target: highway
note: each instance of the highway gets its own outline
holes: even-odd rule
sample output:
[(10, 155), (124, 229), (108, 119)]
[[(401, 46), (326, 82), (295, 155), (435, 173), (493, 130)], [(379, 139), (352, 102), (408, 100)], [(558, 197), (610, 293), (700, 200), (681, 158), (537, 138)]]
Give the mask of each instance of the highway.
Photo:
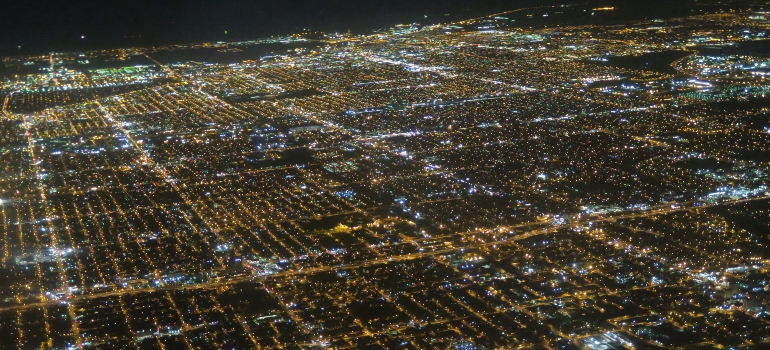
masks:
[[(433, 257), (462, 252), (466, 250), (495, 247), (513, 243), (517, 241), (540, 235), (551, 233), (561, 229), (569, 228), (571, 225), (562, 225), (527, 231), (501, 241), (484, 242), (434, 251), (407, 254), (385, 258), (372, 259), (350, 264), (344, 264), (300, 269), (281, 272), (266, 276), (238, 276), (212, 280), (207, 282), (191, 285), (171, 285), (149, 288), (125, 289), (93, 294), (74, 295), (58, 300), (50, 300), (20, 305), (7, 306), (0, 308), (0, 312), (4, 311), (37, 308), (64, 302), (71, 303), (100, 298), (148, 293), (159, 291), (190, 290), (201, 289), (213, 289), (248, 281), (255, 282), (312, 275), (318, 273), (354, 269), (374, 265), (413, 260), (429, 257)], [(571, 226), (576, 227), (591, 222), (613, 222), (617, 220), (629, 219), (687, 211), (695, 209), (737, 204), (759, 200), (768, 200), (770, 196), (757, 197), (741, 199), (718, 204), (695, 206), (696, 201), (682, 203), (679, 207), (664, 210), (656, 207), (646, 211), (640, 211), (603, 218), (588, 217), (575, 222)], [(496, 229), (506, 230), (515, 227), (525, 227), (525, 225), (517, 225), (515, 226), (501, 226)], [(492, 229), (478, 230), (478, 233), (483, 233)], [(543, 225), (538, 222), (530, 225)]]
[(13, 118), (14, 116), (8, 109), (10, 102), (11, 99), (14, 93), (18, 92), (19, 91), (14, 91), (5, 96), (2, 106), (2, 108), (0, 111), (0, 115), (10, 118)]

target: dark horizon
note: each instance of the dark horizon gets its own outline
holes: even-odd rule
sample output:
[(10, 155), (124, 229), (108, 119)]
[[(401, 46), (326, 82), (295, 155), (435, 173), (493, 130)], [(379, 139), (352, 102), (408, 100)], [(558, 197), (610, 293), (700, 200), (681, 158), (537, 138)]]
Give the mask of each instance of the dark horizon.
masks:
[(262, 2), (235, 0), (219, 3), (198, 0), (184, 1), (175, 0), (159, 2), (141, 1), (116, 1), (107, 3), (92, 1), (64, 2), (43, 0), (29, 3), (18, 1), (7, 5), (0, 18), (0, 56), (41, 53), (53, 51), (79, 51), (108, 48), (137, 47), (215, 41), (236, 41), (299, 33), (306, 29), (330, 33), (350, 31), (358, 34), (403, 23), (433, 24), (459, 20), (529, 6), (570, 3), (586, 3), (618, 6), (619, 18), (632, 19), (686, 15), (692, 12), (695, 0), (676, 1), (680, 6), (669, 6), (670, 1), (654, 0), (642, 4), (628, 0), (600, 0), (578, 1), (552, 0), (547, 2), (530, 0), (447, 0), (443, 1), (371, 0), (362, 1), (346, 0), (317, 1), (301, 0)]

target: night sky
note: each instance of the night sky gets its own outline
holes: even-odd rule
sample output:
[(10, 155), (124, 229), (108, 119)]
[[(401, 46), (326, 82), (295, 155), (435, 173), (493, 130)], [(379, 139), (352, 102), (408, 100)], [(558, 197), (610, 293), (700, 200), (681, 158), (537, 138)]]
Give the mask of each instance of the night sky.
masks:
[[(329, 32), (350, 30), (357, 33), (401, 23), (418, 21), (425, 24), (465, 18), (536, 4), (574, 2), (559, 0), (293, 0), (258, 1), (232, 0), (215, 1), (147, 0), (68, 1), (54, 0), (6, 0), (0, 14), (0, 55), (57, 50), (77, 50), (106, 47), (146, 46), (159, 44), (250, 39), (299, 32), (306, 28)], [(618, 5), (627, 12), (642, 16), (658, 16), (690, 12), (685, 10), (694, 0), (588, 0), (594, 3)]]

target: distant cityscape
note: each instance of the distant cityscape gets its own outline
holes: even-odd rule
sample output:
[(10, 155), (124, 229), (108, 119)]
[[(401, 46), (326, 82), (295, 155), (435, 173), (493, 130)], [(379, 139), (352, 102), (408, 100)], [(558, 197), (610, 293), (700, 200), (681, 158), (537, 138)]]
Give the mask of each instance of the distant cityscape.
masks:
[(613, 6), (562, 5), (525, 8), (437, 25), (404, 24), (367, 34), (307, 32), (265, 39), (3, 57), (0, 96), (0, 349), (770, 349), (770, 10), (765, 6), (699, 13), (692, 16), (608, 24), (520, 26), (528, 18), (612, 15)]

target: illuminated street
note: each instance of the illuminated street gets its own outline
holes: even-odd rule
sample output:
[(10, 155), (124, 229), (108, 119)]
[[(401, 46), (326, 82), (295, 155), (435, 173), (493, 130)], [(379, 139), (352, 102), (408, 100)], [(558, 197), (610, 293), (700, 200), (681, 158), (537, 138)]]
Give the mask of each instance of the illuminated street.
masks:
[[(770, 9), (759, 3), (727, 10), (717, 7), (682, 17), (611, 22), (615, 8), (582, 4), (526, 7), (457, 22), (428, 25), (403, 24), (362, 34), (309, 32), (253, 40), (116, 48), (3, 57), (0, 85), (0, 329), (0, 349), (654, 349), (762, 349), (770, 345), (770, 95)], [(596, 23), (567, 22), (567, 18), (610, 18)]]

